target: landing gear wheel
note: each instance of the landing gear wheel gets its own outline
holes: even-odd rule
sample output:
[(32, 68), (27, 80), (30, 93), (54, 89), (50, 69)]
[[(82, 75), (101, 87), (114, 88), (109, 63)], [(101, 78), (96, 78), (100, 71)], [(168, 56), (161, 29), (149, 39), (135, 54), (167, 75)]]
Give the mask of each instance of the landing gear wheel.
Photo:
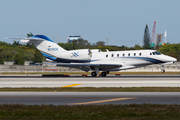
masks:
[(166, 71), (163, 69), (161, 69), (161, 72), (164, 73)]
[(101, 75), (102, 77), (106, 77), (107, 73), (106, 72), (102, 72)]
[(96, 72), (93, 72), (91, 73), (92, 77), (96, 77), (97, 76)]
[(164, 67), (164, 65), (162, 65), (161, 72), (164, 73), (165, 72)]

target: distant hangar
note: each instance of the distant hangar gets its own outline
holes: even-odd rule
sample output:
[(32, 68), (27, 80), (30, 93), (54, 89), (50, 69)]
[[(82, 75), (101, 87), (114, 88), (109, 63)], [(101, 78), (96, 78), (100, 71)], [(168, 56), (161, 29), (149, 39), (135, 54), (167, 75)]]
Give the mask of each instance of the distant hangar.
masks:
[(67, 38), (68, 42), (70, 42), (74, 40), (77, 40), (82, 38), (82, 36), (70, 36)]

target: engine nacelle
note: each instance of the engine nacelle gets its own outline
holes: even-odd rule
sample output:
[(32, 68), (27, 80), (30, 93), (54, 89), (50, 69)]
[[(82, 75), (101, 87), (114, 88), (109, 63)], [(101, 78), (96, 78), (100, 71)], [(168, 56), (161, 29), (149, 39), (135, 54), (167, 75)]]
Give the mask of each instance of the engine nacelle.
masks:
[(90, 60), (92, 55), (92, 53), (90, 49), (79, 49), (81, 50), (76, 50), (68, 51), (60, 53), (61, 54), (57, 57), (59, 58), (71, 60)]
[(101, 50), (99, 49), (91, 49), (92, 54), (94, 52), (101, 52)]

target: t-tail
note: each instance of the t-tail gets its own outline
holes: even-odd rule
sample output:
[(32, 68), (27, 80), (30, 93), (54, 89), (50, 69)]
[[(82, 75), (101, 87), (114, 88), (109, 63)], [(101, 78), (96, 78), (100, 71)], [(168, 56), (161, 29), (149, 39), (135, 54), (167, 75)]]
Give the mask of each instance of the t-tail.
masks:
[(62, 53), (60, 52), (64, 52), (67, 51), (55, 43), (50, 39), (47, 37), (43, 35), (35, 35), (33, 36), (28, 37), (20, 40), (22, 41), (20, 42), (34, 44), (37, 49), (48, 59), (54, 61), (58, 58), (57, 57)]

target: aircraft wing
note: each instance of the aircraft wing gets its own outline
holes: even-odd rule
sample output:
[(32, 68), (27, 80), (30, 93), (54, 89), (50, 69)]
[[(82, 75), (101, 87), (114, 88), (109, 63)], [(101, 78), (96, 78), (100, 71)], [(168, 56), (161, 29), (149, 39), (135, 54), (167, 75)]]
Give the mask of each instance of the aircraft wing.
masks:
[(92, 69), (95, 70), (93, 69), (98, 68), (100, 70), (107, 70), (114, 69), (120, 67), (122, 67), (122, 64), (97, 64), (83, 63), (47, 63), (50, 65), (55, 65), (65, 67), (75, 68), (80, 69), (87, 72), (88, 71)]

